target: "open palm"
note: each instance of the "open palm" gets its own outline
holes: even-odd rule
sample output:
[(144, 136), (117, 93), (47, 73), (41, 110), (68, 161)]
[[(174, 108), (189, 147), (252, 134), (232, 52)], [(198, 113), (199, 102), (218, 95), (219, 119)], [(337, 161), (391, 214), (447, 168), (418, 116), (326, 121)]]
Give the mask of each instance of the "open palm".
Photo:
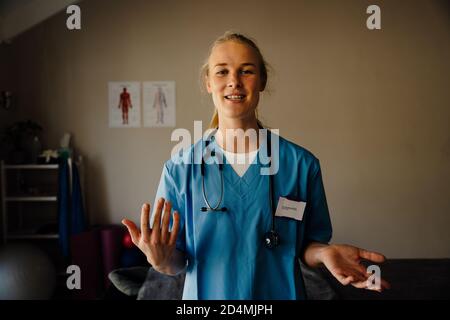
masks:
[(367, 280), (372, 274), (367, 272), (366, 267), (361, 262), (363, 259), (377, 263), (381, 263), (385, 261), (385, 257), (381, 254), (352, 246), (348, 245), (333, 244), (324, 249), (322, 259), (322, 261), (325, 266), (330, 272), (341, 284), (346, 285), (350, 284), (358, 288), (362, 288), (379, 291), (390, 288), (389, 283), (381, 278), (379, 287), (370, 286)]

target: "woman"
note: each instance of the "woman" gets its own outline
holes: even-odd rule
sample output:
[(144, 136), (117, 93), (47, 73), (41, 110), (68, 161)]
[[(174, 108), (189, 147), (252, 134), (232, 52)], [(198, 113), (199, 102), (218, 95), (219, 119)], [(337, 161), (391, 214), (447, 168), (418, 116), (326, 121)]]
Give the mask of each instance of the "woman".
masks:
[[(328, 244), (331, 237), (331, 226), (318, 159), (307, 150), (269, 132), (268, 139), (256, 138), (242, 144), (242, 135), (238, 139), (229, 132), (257, 132), (262, 126), (258, 120), (256, 111), (260, 94), (265, 88), (267, 80), (266, 64), (255, 42), (239, 34), (227, 33), (214, 42), (203, 70), (205, 84), (216, 108), (211, 127), (216, 129), (212, 134), (208, 148), (223, 157), (224, 165), (210, 164), (180, 163), (175, 157), (165, 163), (156, 198), (158, 199), (149, 227), (150, 204), (143, 204), (141, 216), (141, 231), (130, 220), (123, 219), (135, 244), (144, 252), (153, 268), (162, 273), (174, 275), (186, 268), (186, 276), (183, 299), (305, 299), (305, 290), (298, 259), (313, 268), (322, 264), (344, 285), (350, 284), (359, 288), (367, 288), (367, 272), (360, 260), (365, 259), (380, 263), (385, 259), (383, 255), (347, 245)], [(261, 174), (264, 164), (255, 154), (269, 152), (277, 164), (274, 175)], [(191, 159), (207, 145), (200, 140), (186, 152)], [(247, 157), (247, 164), (232, 163), (230, 156)], [(271, 150), (273, 140), (277, 141), (278, 152)], [(390, 286), (383, 279), (379, 291)], [(173, 221), (169, 218), (173, 209)], [(295, 213), (286, 213), (290, 208)]]

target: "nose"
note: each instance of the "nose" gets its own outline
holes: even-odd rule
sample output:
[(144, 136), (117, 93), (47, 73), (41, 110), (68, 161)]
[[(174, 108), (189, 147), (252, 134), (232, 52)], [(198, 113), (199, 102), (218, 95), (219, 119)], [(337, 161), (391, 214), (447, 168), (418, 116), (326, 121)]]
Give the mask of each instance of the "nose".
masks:
[(238, 73), (236, 72), (230, 72), (229, 75), (228, 84), (227, 86), (231, 88), (240, 88), (242, 85), (241, 80)]

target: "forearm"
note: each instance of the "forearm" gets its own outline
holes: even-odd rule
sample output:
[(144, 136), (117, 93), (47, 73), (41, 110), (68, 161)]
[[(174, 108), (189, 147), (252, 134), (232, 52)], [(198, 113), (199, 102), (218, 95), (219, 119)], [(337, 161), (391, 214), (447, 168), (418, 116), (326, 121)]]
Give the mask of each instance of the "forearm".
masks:
[(156, 271), (169, 275), (175, 275), (182, 271), (185, 268), (186, 264), (186, 260), (185, 255), (182, 251), (175, 249), (172, 255), (169, 263), (165, 266), (157, 267), (158, 266), (153, 266)]
[(310, 243), (309, 243), (304, 251), (303, 260), (306, 265), (310, 267), (318, 267), (323, 262), (322, 257), (323, 251), (330, 245), (326, 244), (317, 242), (312, 242)]

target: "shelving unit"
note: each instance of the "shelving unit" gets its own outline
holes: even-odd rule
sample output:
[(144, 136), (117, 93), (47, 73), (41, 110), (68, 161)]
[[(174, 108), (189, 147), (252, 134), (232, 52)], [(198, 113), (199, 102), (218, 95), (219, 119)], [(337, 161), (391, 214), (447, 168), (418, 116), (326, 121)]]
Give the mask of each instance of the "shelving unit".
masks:
[[(4, 244), (15, 243), (30, 244), (42, 250), (51, 260), (56, 268), (57, 281), (55, 296), (61, 295), (70, 297), (71, 292), (68, 292), (66, 285), (67, 273), (67, 267), (71, 262), (71, 258), (63, 253), (60, 240), (59, 229), (58, 212), (59, 202), (58, 195), (60, 190), (59, 181), (60, 166), (56, 164), (30, 164), (16, 165), (6, 164), (2, 161), (0, 165), (0, 173), (1, 177), (0, 184), (1, 207), (0, 222), (0, 241)], [(76, 188), (80, 187), (82, 195), (83, 206), (85, 207), (84, 192), (84, 164), (83, 157), (79, 156), (76, 162), (73, 158), (68, 159), (68, 177), (67, 185), (62, 189), (69, 192), (69, 199), (73, 196), (72, 192), (73, 184), (72, 170), (75, 162), (78, 171), (79, 185), (76, 181)]]
[(13, 240), (28, 240), (51, 239), (58, 239), (58, 216), (57, 212), (58, 196), (58, 173), (59, 165), (55, 164), (44, 164), (8, 165), (1, 161), (2, 221), (2, 238), (4, 243)]

